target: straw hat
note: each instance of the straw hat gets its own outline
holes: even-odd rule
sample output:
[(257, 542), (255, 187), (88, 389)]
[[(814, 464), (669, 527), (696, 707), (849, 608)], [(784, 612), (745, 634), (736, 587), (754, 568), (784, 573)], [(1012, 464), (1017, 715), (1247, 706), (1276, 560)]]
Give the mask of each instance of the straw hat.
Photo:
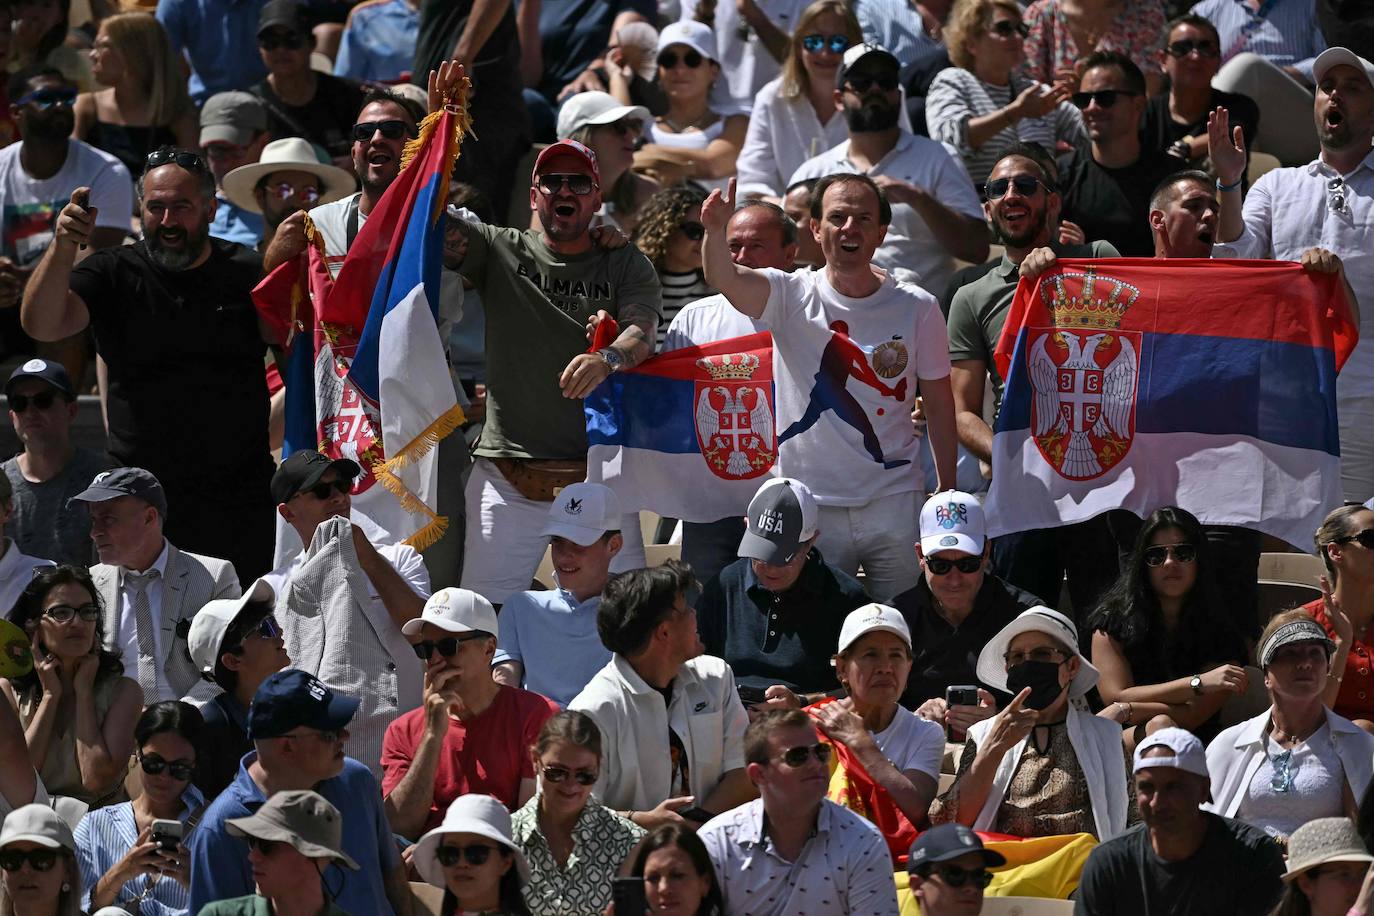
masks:
[(1287, 869), (1283, 877), (1285, 881), (1292, 881), (1296, 876), (1320, 865), (1335, 862), (1354, 862), (1367, 863), (1374, 862), (1374, 856), (1369, 853), (1353, 822), (1345, 817), (1312, 819), (1289, 835)]

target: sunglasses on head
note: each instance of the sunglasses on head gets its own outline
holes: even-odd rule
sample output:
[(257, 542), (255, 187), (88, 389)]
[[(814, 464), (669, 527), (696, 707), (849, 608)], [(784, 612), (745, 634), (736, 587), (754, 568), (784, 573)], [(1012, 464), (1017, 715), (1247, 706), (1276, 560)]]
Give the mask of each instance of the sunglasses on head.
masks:
[(1365, 529), (1355, 534), (1335, 539), (1332, 543), (1343, 543), (1356, 542), (1366, 549), (1374, 549), (1374, 529)]
[(1014, 187), (1020, 195), (1028, 197), (1036, 193), (1037, 189), (1044, 186), (1040, 180), (1031, 176), (1016, 176), (1008, 178), (999, 178), (988, 181), (984, 187), (987, 200), (998, 200), (1005, 196), (1009, 189)]
[(1008, 20), (996, 21), (989, 26), (989, 33), (1004, 37), (1011, 37), (1015, 36), (1025, 39), (1029, 33), (1029, 27), (1023, 22)]
[(268, 51), (273, 51), (279, 48), (284, 48), (290, 50), (299, 50), (305, 46), (306, 42), (305, 35), (292, 31), (285, 32), (271, 32), (258, 36), (258, 44), (261, 49)]
[(1196, 547), (1191, 544), (1182, 543), (1180, 544), (1153, 546), (1145, 550), (1143, 555), (1146, 566), (1157, 567), (1162, 565), (1171, 555), (1175, 561), (1182, 564), (1192, 563), (1196, 558)]
[(475, 632), (464, 636), (451, 636), (436, 640), (426, 640), (413, 644), (412, 648), (419, 659), (428, 661), (436, 651), (442, 656), (447, 658), (451, 657), (457, 653), (461, 644), (470, 641), (487, 638), (487, 634)]
[(680, 225), (679, 228), (688, 239), (692, 241), (699, 241), (704, 237), (705, 231), (704, 227), (701, 223), (693, 222), (687, 222)]
[(208, 167), (200, 156), (195, 153), (169, 146), (164, 146), (147, 155), (145, 166), (145, 172), (169, 164), (175, 164), (189, 171), (208, 173)]
[(281, 845), (283, 841), (269, 840), (249, 835), (244, 838), (250, 850), (255, 850), (265, 856), (269, 856)]
[(596, 781), (599, 775), (589, 770), (578, 770), (574, 772), (565, 767), (551, 765), (542, 767), (542, 774), (549, 783), (563, 783), (570, 775), (579, 786), (592, 786)]
[(1214, 58), (1219, 57), (1219, 48), (1213, 41), (1196, 41), (1187, 39), (1170, 42), (1166, 48), (1166, 53), (1175, 58), (1183, 58), (1196, 51), (1201, 58)]
[(877, 75), (858, 74), (850, 75), (845, 78), (845, 85), (858, 94), (864, 94), (876, 84), (883, 92), (890, 92), (896, 89), (899, 84), (898, 75), (893, 73), (885, 73)]
[(817, 743), (813, 745), (805, 745), (789, 748), (780, 755), (779, 759), (790, 767), (796, 768), (805, 765), (812, 757), (823, 765), (829, 762), (832, 749), (828, 743)]
[(14, 103), (19, 106), (30, 104), (43, 111), (49, 110), (55, 107), (65, 107), (73, 105), (77, 95), (76, 90), (69, 88), (49, 88), (36, 90), (23, 96)]
[(463, 859), (473, 866), (480, 866), (485, 864), (489, 859), (492, 853), (498, 851), (496, 846), (482, 844), (476, 844), (463, 847), (447, 845), (438, 846), (435, 852), (437, 859), (442, 866), (449, 867), (457, 864)]
[(365, 142), (369, 140), (379, 131), (385, 139), (392, 140), (415, 136), (412, 127), (406, 121), (398, 119), (355, 123), (352, 128), (352, 137), (355, 142)]
[(144, 755), (140, 753), (138, 759), (142, 770), (149, 775), (158, 775), (166, 771), (175, 779), (182, 781), (188, 781), (192, 779), (195, 773), (195, 764), (183, 761), (167, 761), (159, 755), (155, 754)]
[(318, 483), (310, 487), (300, 490), (296, 495), (310, 494), (319, 500), (328, 499), (333, 493), (346, 494), (350, 492), (353, 484), (352, 479), (339, 478), (332, 481)]
[(19, 395), (11, 395), (8, 400), (10, 409), (18, 414), (26, 411), (30, 405), (40, 410), (46, 410), (53, 406), (59, 396), (56, 392), (46, 391), (33, 396)]
[(1127, 90), (1108, 89), (1089, 92), (1080, 91), (1072, 94), (1071, 98), (1072, 104), (1080, 109), (1086, 109), (1094, 100), (1102, 108), (1110, 108), (1115, 105), (1119, 97), (1128, 97), (1140, 95), (1140, 93)]
[(100, 609), (96, 604), (92, 603), (77, 607), (66, 605), (58, 605), (44, 610), (44, 615), (59, 623), (68, 623), (75, 617), (79, 615), (82, 621), (91, 622), (98, 620), (100, 616)]
[(594, 183), (591, 176), (583, 174), (569, 174), (547, 173), (539, 176), (537, 180), (538, 187), (546, 194), (552, 195), (560, 192), (565, 185), (572, 194), (579, 196), (584, 196), (591, 193), (594, 187)]
[(666, 70), (673, 70), (680, 61), (690, 69), (700, 68), (706, 59), (698, 51), (690, 49), (680, 55), (676, 52), (671, 50), (660, 53), (657, 58), (658, 66)]
[(26, 860), (36, 872), (45, 872), (51, 869), (57, 860), (57, 852), (53, 850), (38, 850), (22, 851), (8, 850), (0, 853), (0, 868), (7, 872), (17, 872), (22, 866)]
[(827, 50), (834, 54), (842, 54), (852, 44), (848, 35), (834, 34), (827, 36), (816, 33), (806, 35), (802, 39), (802, 46), (805, 51), (817, 54), (823, 50)]
[(959, 888), (970, 882), (983, 888), (987, 888), (993, 879), (992, 875), (983, 867), (969, 869), (953, 865), (942, 865), (932, 868), (932, 873), (939, 875), (945, 883), (954, 888)]
[(971, 556), (954, 560), (932, 556), (926, 558), (926, 567), (933, 575), (942, 576), (948, 574), (952, 568), (957, 568), (961, 573), (968, 574), (977, 573), (983, 566), (983, 556)]
[(322, 195), (321, 190), (315, 185), (307, 185), (299, 188), (288, 182), (280, 182), (267, 186), (266, 190), (274, 197), (283, 201), (296, 198), (303, 202), (312, 204), (318, 201)]

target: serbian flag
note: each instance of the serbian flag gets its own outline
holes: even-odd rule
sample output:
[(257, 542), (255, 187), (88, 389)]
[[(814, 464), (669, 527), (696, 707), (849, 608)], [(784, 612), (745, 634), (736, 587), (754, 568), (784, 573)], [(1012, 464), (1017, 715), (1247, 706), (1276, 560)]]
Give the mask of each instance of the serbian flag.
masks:
[(401, 540), (421, 550), (442, 536), (448, 523), (435, 512), (438, 470), (433, 447), (463, 422), (436, 323), (448, 181), (468, 119), (460, 101), (422, 121), (419, 137), (407, 144), (402, 170), (360, 229), (335, 280), (330, 279), (321, 240), (307, 218), (308, 249), (303, 255), (276, 268), (253, 293), (263, 320), (275, 327), (287, 350), (285, 455), (306, 447), (357, 461), (364, 471), (353, 490), (353, 515), (381, 531), (371, 532), (390, 544)]
[(1070, 524), (1121, 507), (1143, 516), (1163, 505), (1179, 505), (1206, 522), (1258, 529), (1294, 544), (1305, 544), (1328, 511), (1341, 503), (1335, 375), (1356, 344), (1358, 335), (1338, 276), (1309, 273), (1292, 262), (1128, 259), (1103, 261), (1066, 260), (1036, 281), (1021, 280), (993, 358), (1006, 383), (993, 443), (993, 479), (987, 502), (990, 535)]
[(615, 491), (623, 507), (653, 510), (664, 516), (694, 522), (708, 522), (731, 516), (743, 516), (762, 481), (773, 472), (777, 456), (771, 336), (765, 332), (667, 352), (627, 371), (611, 374), (584, 402), (588, 439), (588, 481), (603, 483)]

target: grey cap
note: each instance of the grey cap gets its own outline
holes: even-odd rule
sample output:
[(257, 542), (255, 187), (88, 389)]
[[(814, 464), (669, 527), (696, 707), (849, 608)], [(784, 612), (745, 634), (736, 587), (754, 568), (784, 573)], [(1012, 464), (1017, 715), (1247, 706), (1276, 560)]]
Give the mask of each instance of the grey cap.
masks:
[(164, 491), (158, 479), (150, 472), (140, 468), (126, 467), (100, 473), (92, 481), (88, 488), (71, 498), (72, 501), (93, 502), (102, 502), (126, 496), (135, 496), (155, 507), (165, 520), (167, 513), (167, 504)]
[(747, 527), (737, 552), (738, 557), (756, 559), (769, 565), (780, 566), (792, 562), (802, 545), (816, 535), (818, 528), (818, 508), (809, 488), (799, 480), (784, 477), (769, 480), (761, 486), (749, 504), (746, 520)]
[(1257, 658), (1260, 669), (1267, 669), (1278, 649), (1286, 645), (1302, 642), (1318, 642), (1322, 644), (1329, 659), (1335, 651), (1336, 645), (1329, 637), (1324, 628), (1311, 617), (1302, 617), (1278, 627), (1266, 640), (1260, 648)]
[(0, 849), (16, 842), (31, 842), (52, 849), (64, 848), (75, 853), (76, 846), (71, 828), (54, 809), (46, 805), (36, 803), (23, 806), (12, 811), (6, 816), (0, 829)]
[(309, 790), (284, 790), (276, 793), (251, 816), (226, 820), (226, 830), (231, 836), (242, 837), (247, 836), (270, 841), (285, 842), (304, 856), (311, 858), (332, 858), (352, 870), (359, 870), (359, 865), (342, 848), (342, 818), (337, 808), (316, 792)]
[(200, 146), (204, 147), (213, 143), (227, 143), (238, 146), (245, 146), (252, 142), (257, 135), (267, 130), (267, 111), (261, 99), (247, 92), (229, 91), (213, 95), (204, 104), (200, 113)]

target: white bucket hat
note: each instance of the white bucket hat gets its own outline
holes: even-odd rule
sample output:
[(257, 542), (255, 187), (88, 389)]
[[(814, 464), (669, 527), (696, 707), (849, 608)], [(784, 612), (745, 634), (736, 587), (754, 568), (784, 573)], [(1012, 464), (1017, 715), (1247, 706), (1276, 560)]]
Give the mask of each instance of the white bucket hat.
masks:
[(447, 810), (442, 824), (423, 835), (416, 845), (411, 861), (420, 875), (430, 884), (441, 888), (445, 886), (443, 868), (438, 861), (436, 852), (444, 836), (453, 833), (469, 833), (484, 837), (510, 850), (522, 885), (529, 881), (529, 867), (523, 853), (513, 840), (510, 814), (501, 802), (488, 795), (468, 794), (455, 799)]
[(1079, 670), (1068, 687), (1069, 697), (1080, 697), (1089, 692), (1099, 679), (1099, 671), (1081, 654), (1076, 626), (1063, 613), (1038, 605), (1024, 611), (985, 644), (977, 661), (976, 674), (983, 683), (1003, 692), (1007, 692), (1007, 675), (1004, 658), (1013, 639), (1026, 632), (1043, 632), (1063, 645), (1080, 660)]

